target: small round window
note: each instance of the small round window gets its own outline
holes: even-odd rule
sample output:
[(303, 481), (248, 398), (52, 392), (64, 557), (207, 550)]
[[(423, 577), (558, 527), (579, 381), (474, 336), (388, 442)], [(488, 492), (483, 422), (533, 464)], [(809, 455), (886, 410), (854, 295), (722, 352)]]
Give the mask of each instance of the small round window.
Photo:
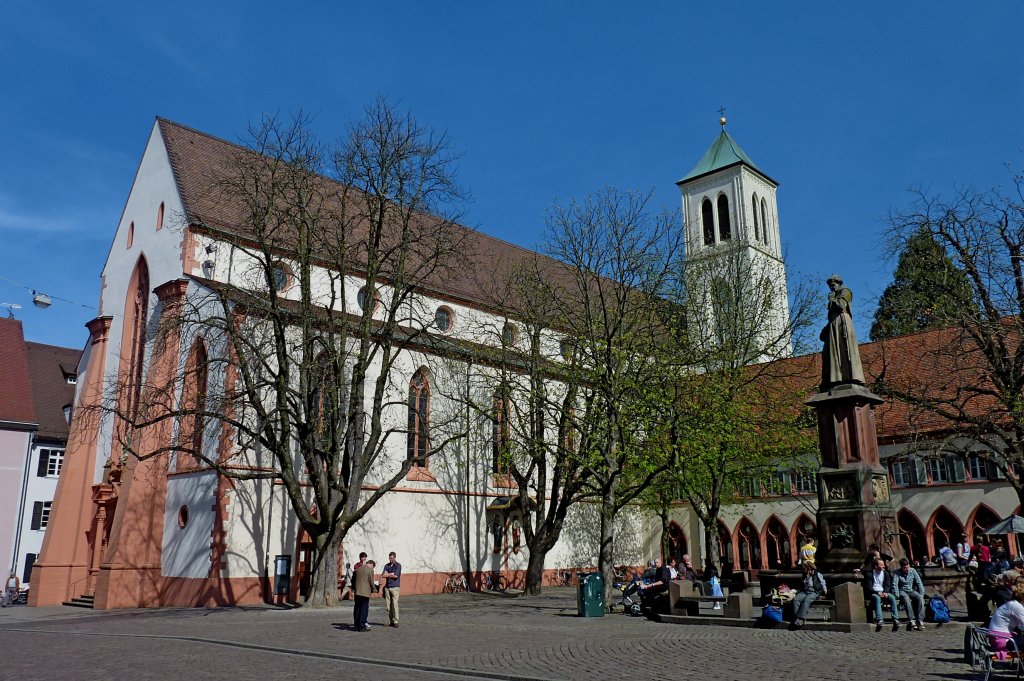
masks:
[(271, 275), (273, 285), (275, 291), (284, 291), (290, 283), (291, 273), (288, 266), (279, 261), (273, 264)]
[(506, 345), (514, 345), (518, 339), (518, 331), (514, 324), (506, 322), (502, 330), (502, 342)]
[[(364, 285), (359, 291), (357, 295), (357, 303), (360, 309), (365, 311), (370, 303), (370, 289)], [(375, 290), (372, 295), (372, 307), (371, 312), (375, 312), (380, 302), (379, 295)]]
[(450, 308), (443, 306), (436, 309), (434, 319), (437, 329), (442, 333), (447, 333), (452, 329), (454, 318), (453, 312)]
[(189, 519), (189, 511), (187, 505), (183, 505), (179, 508), (178, 515), (178, 524), (179, 528), (184, 528), (187, 526)]

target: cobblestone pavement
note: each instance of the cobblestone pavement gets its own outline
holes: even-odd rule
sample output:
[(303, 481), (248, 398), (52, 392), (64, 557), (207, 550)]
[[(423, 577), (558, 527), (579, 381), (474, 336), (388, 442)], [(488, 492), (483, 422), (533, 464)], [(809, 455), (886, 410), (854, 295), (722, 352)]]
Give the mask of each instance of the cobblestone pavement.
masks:
[(232, 679), (239, 678), (308, 679), (388, 675), (407, 680), (485, 678), (581, 679), (698, 678), (703, 680), (816, 678), (821, 679), (970, 679), (969, 667), (962, 660), (962, 628), (870, 633), (795, 632), (662, 624), (618, 614), (599, 618), (576, 618), (574, 593), (567, 589), (550, 589), (542, 597), (513, 599), (487, 593), (403, 597), (401, 629), (383, 628), (384, 614), (378, 599), (372, 602), (369, 633), (350, 631), (351, 607), (318, 612), (307, 609), (237, 608), (213, 610), (180, 609), (97, 612), (67, 608), (11, 608), (0, 611), (0, 679)]

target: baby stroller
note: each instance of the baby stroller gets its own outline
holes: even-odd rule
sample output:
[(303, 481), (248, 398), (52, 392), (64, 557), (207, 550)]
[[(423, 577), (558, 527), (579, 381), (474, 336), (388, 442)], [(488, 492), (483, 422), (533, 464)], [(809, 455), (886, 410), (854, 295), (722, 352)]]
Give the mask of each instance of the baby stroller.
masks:
[(642, 612), (640, 593), (640, 587), (645, 581), (635, 575), (631, 580), (612, 585), (621, 592), (621, 599), (617, 605), (621, 607), (624, 612), (632, 616), (640, 616)]

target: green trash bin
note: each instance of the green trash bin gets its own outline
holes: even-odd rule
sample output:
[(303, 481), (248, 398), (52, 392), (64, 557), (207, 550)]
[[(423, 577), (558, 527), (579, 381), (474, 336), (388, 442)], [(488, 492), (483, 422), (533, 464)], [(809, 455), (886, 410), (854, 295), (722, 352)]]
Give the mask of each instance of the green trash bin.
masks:
[(603, 574), (599, 572), (592, 573), (578, 573), (578, 616), (585, 617), (603, 617), (605, 613), (604, 588)]

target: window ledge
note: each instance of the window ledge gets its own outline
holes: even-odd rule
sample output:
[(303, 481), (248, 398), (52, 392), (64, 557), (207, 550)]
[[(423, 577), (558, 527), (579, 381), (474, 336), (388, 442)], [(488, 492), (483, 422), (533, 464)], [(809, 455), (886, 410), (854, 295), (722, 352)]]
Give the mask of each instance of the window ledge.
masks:
[(413, 466), (408, 473), (405, 480), (413, 481), (436, 482), (436, 477), (425, 467), (417, 466)]
[(515, 482), (510, 474), (504, 473), (491, 473), (491, 482), (492, 486), (513, 489), (518, 489), (518, 486)]

